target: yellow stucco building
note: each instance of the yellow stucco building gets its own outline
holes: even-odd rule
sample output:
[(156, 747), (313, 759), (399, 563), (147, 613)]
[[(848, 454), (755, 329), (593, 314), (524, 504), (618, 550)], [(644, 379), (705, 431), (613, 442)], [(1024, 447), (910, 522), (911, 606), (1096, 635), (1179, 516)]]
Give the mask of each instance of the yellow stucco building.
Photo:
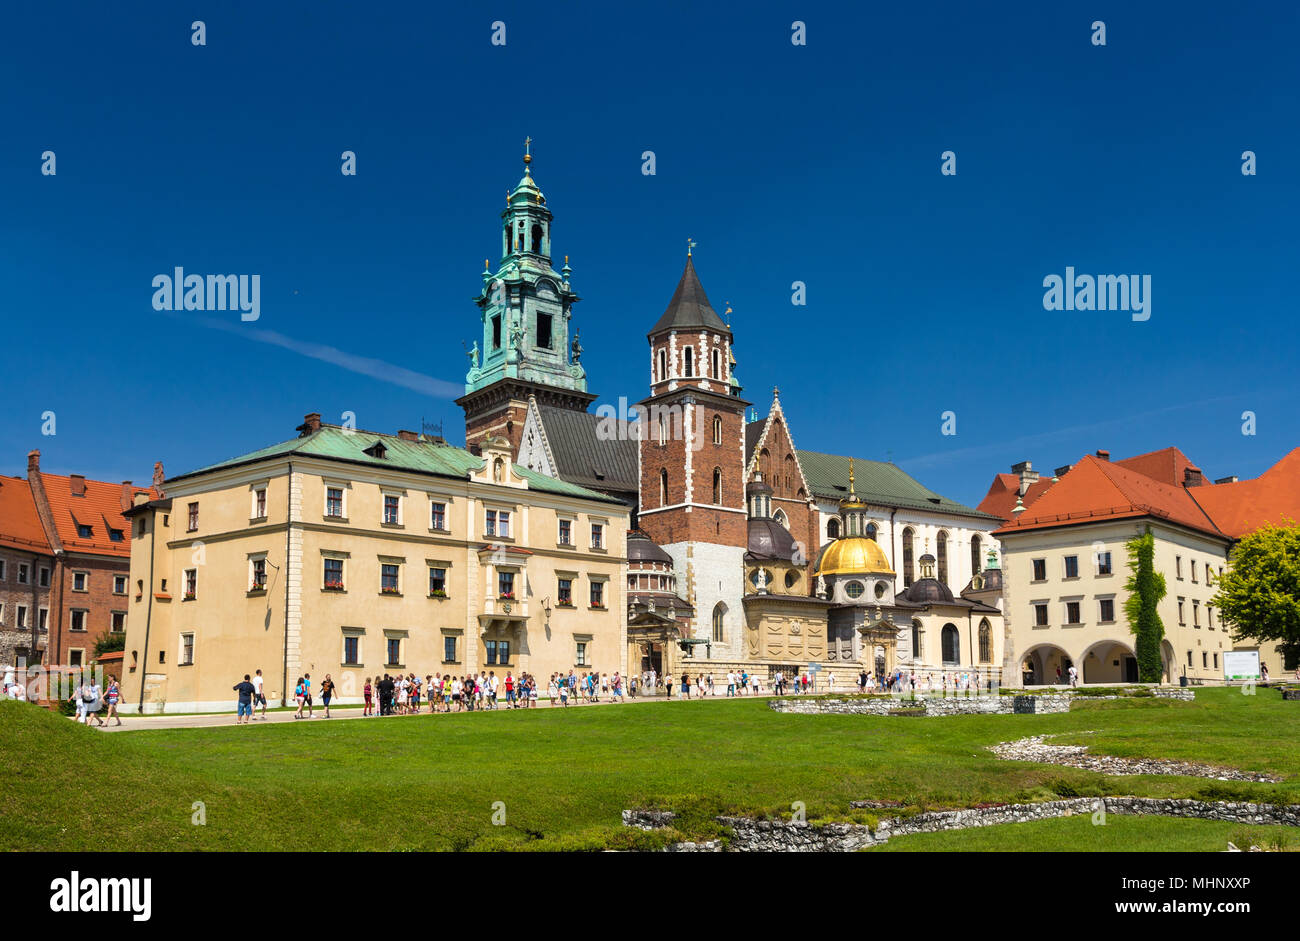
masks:
[(232, 685), (261, 668), (269, 704), (280, 704), (302, 673), (311, 673), (314, 688), (329, 673), (343, 703), (361, 701), (364, 678), (392, 674), (533, 673), (544, 690), (550, 672), (628, 672), (624, 590), (628, 509), (616, 499), (512, 465), (509, 443), (502, 439), (484, 441), (480, 456), (410, 432), (386, 435), (327, 425), (312, 413), (289, 441), (165, 481), (163, 498), (139, 503), (126, 513), (133, 527), (128, 629), (123, 670), (123, 712), (219, 711), (233, 708)]

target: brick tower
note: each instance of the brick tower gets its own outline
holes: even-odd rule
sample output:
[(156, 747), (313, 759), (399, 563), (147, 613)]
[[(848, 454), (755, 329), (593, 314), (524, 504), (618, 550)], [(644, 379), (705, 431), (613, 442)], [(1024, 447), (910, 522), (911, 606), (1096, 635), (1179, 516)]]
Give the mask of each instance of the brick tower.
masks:
[(481, 293), (475, 298), (482, 322), (482, 349), (476, 341), (470, 355), (465, 394), (457, 400), (466, 415), (466, 447), (477, 453), (482, 440), (497, 434), (510, 440), (513, 456), (517, 457), (530, 393), (541, 403), (585, 412), (597, 396), (587, 392), (585, 370), (580, 364), (581, 348), (576, 330), (570, 339), (571, 306), (581, 300), (571, 287), (568, 257), (559, 273), (551, 265), (551, 212), (530, 173), (532, 158), (526, 141), (523, 178), (508, 195), (502, 217), (502, 255), (495, 273), (486, 259)]
[(747, 544), (747, 520), (744, 487), (744, 411), (749, 403), (739, 397), (740, 386), (733, 372), (732, 332), (710, 305), (688, 252), (686, 267), (665, 313), (650, 331), (651, 395), (641, 402), (643, 429), (640, 442), (640, 528), (673, 557), (679, 585), (695, 610), (696, 639), (710, 641), (714, 659), (739, 659), (743, 654), (743, 558)]

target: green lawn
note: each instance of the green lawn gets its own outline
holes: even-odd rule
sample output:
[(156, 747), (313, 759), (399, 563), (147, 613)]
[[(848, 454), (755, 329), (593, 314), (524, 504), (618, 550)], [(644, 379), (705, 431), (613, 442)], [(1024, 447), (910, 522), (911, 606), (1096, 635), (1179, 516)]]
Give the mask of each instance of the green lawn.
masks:
[[(619, 820), (623, 808), (656, 806), (684, 813), (683, 833), (707, 836), (710, 816), (718, 812), (788, 814), (793, 801), (805, 802), (809, 819), (869, 819), (866, 813), (847, 810), (850, 799), (902, 800), (910, 810), (1083, 795), (1200, 796), (1300, 803), (1300, 708), (1273, 695), (1243, 696), (1235, 690), (1208, 689), (1193, 703), (1146, 699), (1077, 704), (1070, 714), (1035, 716), (971, 716), (929, 719), (783, 715), (771, 712), (764, 701), (727, 700), (426, 716), (389, 720), (278, 724), (103, 734), (22, 704), (0, 701), (0, 846), (41, 850), (570, 849), (654, 845), (666, 837), (627, 831)], [(1191, 759), (1283, 774), (1282, 784), (1242, 784), (1166, 776), (1113, 778), (1078, 769), (999, 761), (984, 746), (1026, 735), (1063, 732), (1103, 753)], [(1040, 848), (1025, 843), (1028, 824), (942, 836), (970, 848)], [(1186, 849), (1193, 821), (1116, 820), (1115, 829), (1150, 826), (1150, 848)], [(205, 804), (206, 826), (190, 824), (195, 801)], [(1108, 848), (1097, 834), (1078, 840), (1079, 848)], [(493, 803), (505, 802), (505, 826), (493, 825)]]

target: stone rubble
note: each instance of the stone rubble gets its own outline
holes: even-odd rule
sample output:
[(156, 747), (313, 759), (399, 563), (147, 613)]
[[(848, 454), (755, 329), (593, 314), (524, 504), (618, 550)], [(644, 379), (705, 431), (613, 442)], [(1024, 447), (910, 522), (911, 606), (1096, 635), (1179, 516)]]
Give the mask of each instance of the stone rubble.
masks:
[(1229, 781), (1276, 782), (1281, 778), (1262, 773), (1243, 771), (1201, 763), (1149, 758), (1140, 759), (1088, 754), (1087, 746), (1048, 744), (1044, 734), (991, 746), (990, 750), (1001, 759), (1047, 763), (1079, 768), (1109, 775), (1176, 775), (1200, 777)]

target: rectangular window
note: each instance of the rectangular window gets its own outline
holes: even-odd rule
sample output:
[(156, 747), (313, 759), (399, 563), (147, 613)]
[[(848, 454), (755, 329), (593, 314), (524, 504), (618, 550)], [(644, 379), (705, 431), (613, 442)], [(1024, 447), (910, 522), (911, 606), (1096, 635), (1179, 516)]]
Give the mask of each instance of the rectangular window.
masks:
[(401, 638), (388, 638), (386, 643), (388, 660), (387, 665), (392, 666), (396, 666), (401, 664)]
[(603, 595), (604, 581), (593, 581), (590, 585), (590, 602), (592, 607), (604, 607)]
[(339, 518), (343, 518), (343, 492), (342, 488), (331, 487), (327, 489), (326, 510), (327, 517)]
[(538, 312), (536, 320), (537, 322), (537, 334), (536, 347), (544, 349), (551, 349), (552, 343), (552, 315)]
[(1208, 653), (1204, 651), (1202, 653), (1202, 662), (1203, 668), (1208, 668)]
[(124, 530), (111, 528), (108, 531), (110, 541), (115, 542), (122, 542), (124, 539)]
[(456, 638), (453, 636), (444, 636), (444, 651), (443, 662), (450, 663), (456, 662)]
[(487, 536), (496, 536), (496, 531), (497, 513), (493, 510), (487, 510), (485, 513), (484, 534)]
[(575, 665), (584, 666), (587, 664), (587, 643), (581, 641), (576, 642), (575, 661)]
[(71, 613), (70, 630), (74, 632), (83, 632), (87, 630), (87, 616), (88, 612), (84, 610), (73, 610)]
[(503, 598), (513, 598), (514, 572), (498, 572), (498, 587), (499, 595)]
[(0, 559), (0, 581), (4, 581), (6, 578), (6, 560)]
[[(391, 563), (383, 563), (381, 566), (381, 592), (387, 594), (397, 594), (399, 590), (399, 565)], [(389, 661), (394, 663), (398, 661)]]
[(498, 315), (492, 318), (492, 341), (493, 349), (501, 349), (502, 331), (501, 317)]
[(324, 563), (324, 582), (323, 587), (328, 590), (344, 591), (344, 560), (334, 558), (325, 558)]
[(562, 519), (559, 522), (559, 535), (558, 540), (560, 545), (568, 546), (572, 544), (572, 524), (570, 520)]
[(510, 538), (510, 513), (507, 511), (499, 511), (497, 515), (497, 536), (505, 538)]
[(591, 547), (596, 549), (603, 548), (603, 524), (597, 523), (593, 523), (591, 529)]
[(126, 612), (114, 611), (111, 615), (111, 630), (115, 633), (121, 633), (125, 631), (126, 627)]
[(1198, 582), (1197, 573), (1197, 565), (1194, 559), (1189, 560), (1190, 574), (1190, 580), (1194, 583)]
[(1102, 599), (1099, 603), (1100, 622), (1105, 623), (1110, 623), (1114, 621), (1114, 603), (1113, 599)]
[(188, 522), (187, 531), (196, 531), (198, 528), (198, 511), (199, 505), (196, 501), (188, 504)]
[(181, 638), (180, 665), (192, 665), (194, 662), (194, 633), (182, 633)]
[(256, 559), (252, 561), (252, 577), (251, 590), (256, 591), (261, 591), (266, 589), (266, 563), (265, 559)]
[(573, 605), (572, 594), (572, 580), (567, 578), (560, 578), (558, 581), (558, 603), (561, 605)]
[(196, 598), (197, 586), (197, 569), (190, 569), (185, 571), (184, 576), (184, 596), (185, 600), (191, 600)]
[(266, 488), (259, 488), (254, 493), (254, 517), (258, 519), (262, 519), (266, 518)]
[(498, 664), (504, 666), (509, 664), (510, 652), (510, 641), (498, 641)]
[(125, 594), (127, 590), (127, 577), (124, 575), (115, 575), (113, 581), (113, 593), (118, 594)]
[(1066, 624), (1076, 625), (1080, 623), (1080, 603), (1077, 601), (1066, 602)]
[(1207, 626), (1210, 630), (1214, 630), (1214, 607), (1211, 605), (1207, 605), (1206, 611), (1207, 615)]
[(45, 633), (48, 629), (48, 616), (49, 612), (48, 608), (40, 608), (38, 611), (38, 630)]
[(439, 502), (433, 502), (431, 505), (431, 518), (430, 525), (431, 529), (441, 531), (446, 531), (446, 508), (445, 503)]
[(19, 563), (17, 573), (17, 582), (20, 584), (29, 584), (29, 565), (26, 563)]
[(1180, 625), (1185, 625), (1184, 603), (1184, 599), (1179, 598), (1177, 602), (1178, 621)]
[(1199, 616), (1200, 611), (1199, 604), (1199, 600), (1192, 600), (1193, 612), (1193, 623), (1194, 627), (1198, 628), (1201, 626)]
[(1212, 655), (1213, 657), (1213, 665), (1216, 670), (1219, 666), (1219, 657), (1217, 652)]
[(399, 497), (395, 495), (388, 495), (384, 495), (383, 516), (383, 522), (386, 524), (399, 524)]
[(356, 636), (344, 636), (344, 663), (348, 665), (359, 665), (359, 646), (360, 638)]
[(27, 614), (28, 608), (24, 605), (18, 605), (16, 609), (16, 627), (22, 629), (27, 627)]
[(1078, 556), (1065, 556), (1064, 561), (1065, 578), (1078, 578)]
[(494, 640), (485, 640), (485, 645), (486, 663), (489, 665), (497, 665), (497, 642)]
[[(73, 583), (72, 587), (74, 591), (84, 592), (88, 590), (88, 573), (84, 572), (73, 572)], [(41, 573), (42, 579), (42, 587), (48, 585), (48, 570), (42, 569)]]
[(1175, 556), (1176, 570), (1176, 576), (1180, 581), (1182, 578), (1182, 560), (1181, 556)]
[(1111, 553), (1107, 551), (1097, 553), (1097, 569), (1099, 575), (1108, 575), (1112, 574), (1112, 566)]
[(1033, 581), (1042, 581), (1046, 580), (1046, 559), (1032, 559), (1033, 571)]
[(93, 538), (93, 529), (90, 525), (82, 524), (78, 524), (77, 527), (78, 538), (88, 539)]
[(80, 648), (74, 648), (69, 650), (69, 665), (75, 667), (79, 667), (83, 665), (83, 659), (84, 651)]
[[(51, 570), (47, 567), (41, 567), (39, 570), (38, 581), (40, 587), (48, 588), (50, 585)], [(74, 589), (83, 591), (86, 590), (85, 583), (85, 573), (76, 573), (74, 576)], [(80, 585), (77, 584), (77, 579), (80, 575)]]
[(438, 597), (446, 597), (446, 568), (432, 567), (429, 568), (429, 591), (430, 595)]
[(1048, 625), (1048, 605), (1045, 603), (1039, 603), (1034, 605), (1035, 613), (1035, 627), (1044, 627)]

